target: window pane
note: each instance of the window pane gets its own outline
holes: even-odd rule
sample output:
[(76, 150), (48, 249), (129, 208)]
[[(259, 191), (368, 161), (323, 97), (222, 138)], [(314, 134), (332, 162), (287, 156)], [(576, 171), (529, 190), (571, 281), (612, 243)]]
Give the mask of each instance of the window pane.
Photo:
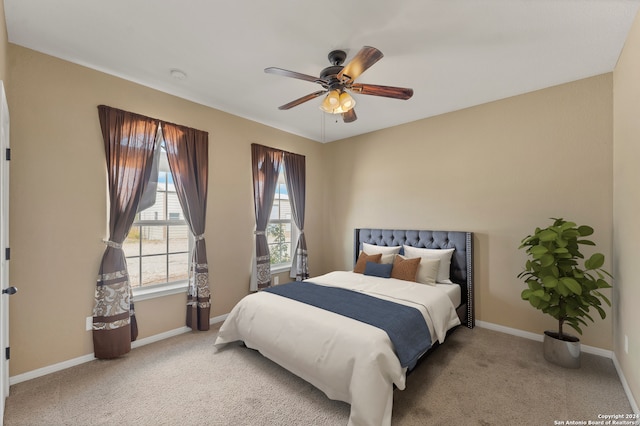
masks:
[(165, 172), (160, 171), (159, 173), (158, 180), (158, 186), (157, 191), (166, 191), (166, 189), (167, 173)]
[(279, 219), (286, 219), (290, 220), (291, 218), (291, 208), (290, 201), (287, 199), (282, 199), (280, 202), (280, 215)]
[(174, 191), (167, 193), (168, 201), (167, 210), (169, 215), (169, 219), (176, 220), (182, 220), (182, 209), (179, 202), (177, 195)]
[(125, 254), (125, 257), (136, 256), (140, 255), (139, 245), (140, 247), (140, 228), (137, 226), (132, 226), (132, 227), (123, 244), (123, 250)]
[(284, 236), (284, 242), (289, 243), (291, 242), (291, 222), (287, 222), (282, 224)]
[(267, 241), (269, 245), (271, 260), (271, 264), (275, 264), (284, 263), (290, 261), (290, 254), (291, 246), (290, 242), (291, 236), (291, 223), (270, 223), (267, 228)]
[(126, 259), (128, 272), (131, 286), (134, 287), (140, 286), (140, 270), (139, 272), (140, 262), (139, 257), (135, 257)]
[(279, 200), (275, 199), (273, 203), (272, 209), (270, 215), (270, 219), (268, 220), (275, 220), (279, 219)]
[(278, 264), (287, 263), (291, 261), (290, 252), (290, 244), (283, 244), (277, 243), (269, 245), (270, 252), (271, 256), (270, 261), (271, 264)]
[(157, 221), (182, 221), (179, 225), (156, 224), (134, 225), (123, 244), (123, 248), (127, 261), (131, 285), (135, 287), (171, 282), (188, 280), (190, 257), (189, 249), (192, 242), (192, 237), (188, 227), (184, 221), (184, 216), (177, 195), (166, 156), (166, 152), (163, 145), (160, 160), (160, 169), (154, 205), (136, 214), (135, 222), (142, 221), (150, 222)]
[(175, 254), (169, 255), (169, 281), (188, 280), (188, 272), (189, 264), (188, 253), (182, 254)]
[(169, 171), (167, 174), (167, 190), (175, 192), (175, 188), (172, 175)]
[(169, 237), (169, 253), (182, 252), (188, 252), (189, 248), (189, 234), (190, 232), (187, 225), (177, 225), (168, 227)]
[(281, 168), (274, 196), (274, 203), (270, 213), (270, 221), (266, 231), (271, 258), (271, 264), (278, 264), (289, 263), (291, 259), (291, 252), (292, 248), (291, 241), (291, 207), (288, 194), (284, 172), (284, 168)]
[(266, 231), (267, 241), (270, 245), (271, 244), (277, 241), (281, 236), (282, 228), (281, 224), (277, 223), (270, 223), (267, 227)]
[(142, 273), (142, 286), (167, 282), (167, 255), (162, 255), (158, 256), (141, 257)]
[(141, 226), (142, 251), (142, 255), (159, 254), (166, 253), (167, 247), (167, 226)]
[(165, 201), (166, 193), (158, 191), (156, 194), (156, 201), (154, 205), (143, 211), (139, 213), (140, 220), (165, 220), (164, 213), (165, 210), (164, 205)]

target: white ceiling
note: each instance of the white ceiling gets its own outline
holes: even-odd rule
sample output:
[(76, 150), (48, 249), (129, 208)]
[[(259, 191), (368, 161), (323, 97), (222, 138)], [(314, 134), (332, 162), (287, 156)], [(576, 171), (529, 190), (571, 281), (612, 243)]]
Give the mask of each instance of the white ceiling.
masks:
[[(231, 0), (4, 0), (9, 42), (14, 43), (317, 141), (328, 142), (559, 84), (612, 71), (640, 4), (640, 0), (329, 0), (314, 2), (299, 0)], [(327, 54), (335, 48), (348, 51), (347, 62), (364, 44), (381, 50), (385, 57), (359, 77), (356, 82), (414, 88), (414, 96), (408, 101), (356, 94), (358, 121), (347, 124), (319, 110), (320, 97), (285, 112), (276, 107), (322, 88), (315, 83), (263, 73), (264, 67), (278, 67), (314, 76), (329, 64)], [(188, 75), (183, 81), (170, 76), (171, 69), (180, 69)]]

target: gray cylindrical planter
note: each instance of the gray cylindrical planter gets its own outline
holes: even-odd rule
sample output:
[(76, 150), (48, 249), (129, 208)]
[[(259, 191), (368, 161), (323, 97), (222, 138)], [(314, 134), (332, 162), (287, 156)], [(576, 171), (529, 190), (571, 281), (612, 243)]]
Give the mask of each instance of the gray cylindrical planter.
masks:
[(565, 340), (558, 340), (558, 332), (546, 331), (544, 333), (543, 348), (544, 358), (551, 363), (567, 368), (580, 368), (581, 360), (581, 355), (580, 342), (578, 338), (567, 334), (563, 334)]

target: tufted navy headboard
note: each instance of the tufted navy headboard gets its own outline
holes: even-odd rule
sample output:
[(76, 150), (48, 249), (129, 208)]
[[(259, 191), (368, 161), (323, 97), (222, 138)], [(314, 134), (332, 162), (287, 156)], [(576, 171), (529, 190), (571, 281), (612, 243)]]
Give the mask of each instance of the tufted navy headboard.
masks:
[(451, 263), (450, 279), (462, 288), (462, 304), (457, 310), (461, 320), (470, 328), (475, 327), (474, 310), (473, 261), (473, 241), (471, 232), (451, 231), (406, 230), (378, 229), (361, 228), (355, 229), (354, 242), (354, 263), (362, 248), (362, 243), (384, 246), (399, 246), (406, 245), (419, 248), (442, 249), (454, 248)]

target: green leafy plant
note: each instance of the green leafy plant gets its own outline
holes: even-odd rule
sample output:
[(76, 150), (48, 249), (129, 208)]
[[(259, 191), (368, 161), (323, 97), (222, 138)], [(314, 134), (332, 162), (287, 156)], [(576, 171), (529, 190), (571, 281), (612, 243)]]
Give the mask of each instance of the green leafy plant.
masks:
[(269, 237), (270, 257), (270, 264), (279, 264), (289, 262), (290, 260), (289, 246), (286, 244), (287, 240), (284, 224), (269, 224), (266, 230), (267, 236)]
[[(609, 299), (599, 289), (612, 288), (605, 278), (613, 276), (601, 268), (605, 260), (604, 254), (596, 253), (585, 260), (579, 249), (580, 245), (596, 246), (594, 242), (582, 238), (593, 234), (594, 229), (586, 225), (578, 226), (573, 222), (552, 218), (553, 224), (545, 228), (536, 228), (535, 233), (524, 238), (521, 242), (519, 249), (525, 248), (529, 258), (526, 263), (525, 270), (517, 275), (529, 286), (521, 294), (522, 300), (528, 300), (531, 305), (559, 321), (557, 338), (561, 340), (572, 340), (563, 331), (563, 325), (567, 324), (582, 335), (581, 325), (587, 326), (585, 318), (595, 322), (589, 313), (590, 308), (594, 308), (603, 320), (607, 316), (602, 306), (602, 301), (611, 306)], [(579, 265), (582, 259), (583, 266)]]

